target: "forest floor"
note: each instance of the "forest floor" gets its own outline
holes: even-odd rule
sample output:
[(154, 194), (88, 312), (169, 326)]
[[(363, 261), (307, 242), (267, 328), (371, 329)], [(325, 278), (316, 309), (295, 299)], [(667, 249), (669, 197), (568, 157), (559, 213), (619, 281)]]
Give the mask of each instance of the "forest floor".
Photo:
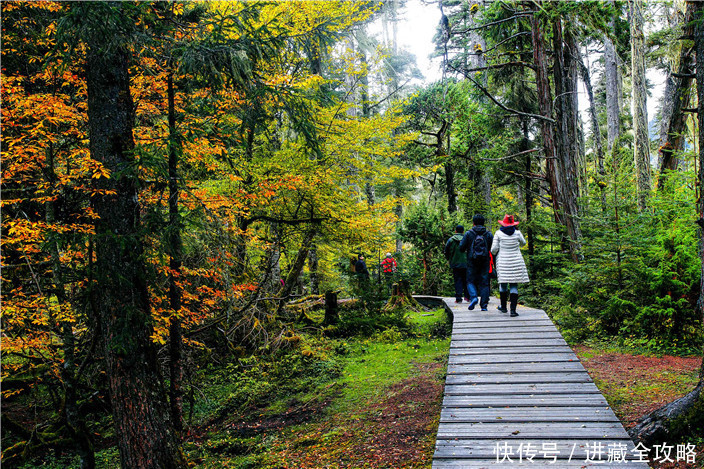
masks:
[(199, 468), (303, 468), (429, 468), (431, 464), (442, 399), (449, 343), (449, 330), (443, 309), (410, 314), (409, 319), (414, 329), (411, 334), (391, 328), (366, 338), (327, 339), (327, 349), (337, 351), (341, 372), (332, 379), (322, 381), (314, 391), (288, 395), (251, 411), (243, 418), (241, 413), (235, 412), (194, 430), (186, 448), (187, 456)]
[[(635, 354), (605, 345), (578, 345), (573, 348), (583, 364), (621, 421), (627, 429), (633, 427), (641, 417), (669, 402), (683, 396), (695, 387), (698, 381), (698, 374), (702, 357), (650, 356)], [(651, 461), (651, 467), (667, 469), (682, 468), (704, 468), (704, 440), (700, 437), (693, 438), (688, 442), (697, 445), (696, 465), (686, 463)], [(666, 442), (672, 446), (685, 442)], [(671, 459), (676, 459), (674, 449)]]

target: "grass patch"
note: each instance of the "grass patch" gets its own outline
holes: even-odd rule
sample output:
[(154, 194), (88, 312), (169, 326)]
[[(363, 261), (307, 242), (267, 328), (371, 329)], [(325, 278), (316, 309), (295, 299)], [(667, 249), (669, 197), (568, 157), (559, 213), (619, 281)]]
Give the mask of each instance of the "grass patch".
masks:
[[(295, 348), (281, 353), (273, 360), (253, 358), (219, 368), (214, 366), (204, 373), (203, 379), (210, 383), (201, 390), (207, 398), (194, 411), (204, 422), (200, 432), (184, 446), (189, 459), (202, 468), (307, 468), (344, 465), (351, 467), (427, 467), (431, 461), (439, 415), (449, 343), (450, 330), (444, 310), (408, 314), (388, 322), (384, 328), (370, 327), (373, 317), (359, 316), (364, 325), (358, 337), (332, 338), (302, 334)], [(355, 321), (354, 316), (344, 327), (349, 329)]]

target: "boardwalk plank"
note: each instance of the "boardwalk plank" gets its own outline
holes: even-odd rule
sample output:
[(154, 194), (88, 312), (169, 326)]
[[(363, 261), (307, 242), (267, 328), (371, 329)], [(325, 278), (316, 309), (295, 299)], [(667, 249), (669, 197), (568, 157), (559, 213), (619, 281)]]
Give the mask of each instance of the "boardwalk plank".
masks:
[(485, 348), (492, 345), (501, 346), (508, 344), (514, 347), (519, 346), (566, 346), (566, 342), (561, 338), (533, 339), (512, 339), (508, 337), (500, 338), (474, 340), (451, 340), (451, 347), (456, 348)]
[[(524, 439), (519, 441), (506, 441), (484, 440), (471, 441), (465, 440), (437, 440), (435, 457), (446, 459), (475, 459), (496, 460), (497, 454), (500, 458), (507, 454), (514, 462), (519, 462), (523, 458), (529, 458), (532, 454), (534, 463), (543, 462), (552, 462), (552, 455), (561, 460), (585, 461), (588, 456), (594, 459), (606, 459), (610, 448), (613, 454), (624, 454), (623, 459), (638, 460), (638, 454), (634, 450), (635, 446), (629, 439), (569, 440), (547, 440)], [(530, 460), (523, 460), (524, 463), (529, 464)], [(599, 450), (599, 444), (603, 450), (601, 454)]]
[(505, 373), (528, 372), (550, 372), (567, 371), (584, 372), (585, 370), (581, 363), (577, 361), (564, 362), (549, 362), (545, 363), (541, 362), (535, 363), (499, 363), (477, 364), (463, 364), (453, 363), (448, 365), (448, 373), (456, 374), (477, 373)]
[(522, 407), (536, 407), (534, 406), (546, 407), (550, 406), (557, 407), (568, 406), (591, 407), (602, 407), (608, 405), (606, 399), (599, 394), (535, 395), (501, 395), (497, 396), (485, 395), (446, 395), (443, 402), (443, 407), (448, 408), (470, 408), (493, 407), (509, 407), (513, 408)]
[(545, 423), (525, 422), (503, 423), (487, 422), (475, 423), (453, 423), (445, 422), (439, 427), (437, 438), (442, 439), (522, 439), (526, 438), (545, 439), (591, 439), (612, 438), (622, 439), (629, 437), (620, 422), (557, 422)]
[(476, 347), (470, 347), (466, 348), (460, 347), (451, 347), (450, 352), (451, 356), (480, 355), (493, 354), (497, 356), (502, 355), (540, 355), (550, 353), (573, 353), (571, 349), (566, 345), (528, 346), (516, 346), (495, 344), (494, 346)]
[(490, 333), (495, 334), (502, 334), (508, 331), (515, 332), (521, 332), (525, 333), (530, 332), (543, 332), (545, 331), (550, 332), (557, 331), (557, 328), (553, 324), (537, 325), (520, 325), (512, 326), (507, 324), (501, 327), (496, 326), (496, 327), (491, 326), (487, 327), (462, 327), (458, 325), (453, 328), (453, 333), (457, 334), (474, 333), (479, 333), (486, 334)]
[(473, 374), (469, 373), (461, 374), (448, 374), (446, 378), (446, 384), (460, 384), (464, 383), (473, 384), (524, 384), (528, 383), (532, 384), (555, 383), (591, 383), (591, 379), (587, 373), (581, 372), (557, 372), (553, 373), (524, 373), (502, 374)]
[(497, 354), (493, 351), (482, 354), (466, 355), (454, 354), (449, 357), (449, 364), (507, 364), (530, 363), (580, 363), (572, 352), (544, 352), (537, 354)]
[(523, 332), (517, 332), (513, 330), (506, 330), (501, 333), (496, 332), (490, 333), (467, 333), (463, 332), (459, 333), (454, 330), (452, 337), (453, 341), (470, 340), (482, 340), (486, 339), (491, 340), (500, 340), (504, 342), (507, 340), (513, 341), (519, 339), (553, 339), (557, 338), (562, 339), (561, 334), (557, 330), (536, 332), (535, 331)]
[(601, 394), (595, 384), (587, 381), (582, 383), (525, 383), (517, 384), (513, 383), (493, 384), (473, 384), (469, 383), (459, 384), (446, 384), (445, 389), (445, 395), (539, 395), (562, 394)]
[(440, 422), (469, 423), (484, 422), (488, 423), (495, 422), (513, 423), (520, 422), (568, 422), (572, 421), (593, 422), (620, 422), (613, 412), (609, 407), (588, 407), (576, 408), (554, 407), (536, 407), (527, 408), (475, 408), (471, 409), (465, 408), (443, 408)]

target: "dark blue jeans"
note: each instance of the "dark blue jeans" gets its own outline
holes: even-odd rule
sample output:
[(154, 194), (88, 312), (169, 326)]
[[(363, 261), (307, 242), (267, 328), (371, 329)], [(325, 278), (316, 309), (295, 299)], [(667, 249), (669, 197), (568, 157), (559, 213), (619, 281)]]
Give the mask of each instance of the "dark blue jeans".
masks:
[(463, 267), (464, 268), (452, 268), (454, 283), (455, 292), (455, 296), (456, 300), (460, 300), (464, 297), (470, 297), (467, 288), (467, 269)]
[(490, 290), (489, 263), (488, 258), (487, 260), (475, 261), (470, 261), (467, 268), (467, 289), (471, 300), (480, 296), (480, 307), (483, 309), (487, 308), (489, 300)]

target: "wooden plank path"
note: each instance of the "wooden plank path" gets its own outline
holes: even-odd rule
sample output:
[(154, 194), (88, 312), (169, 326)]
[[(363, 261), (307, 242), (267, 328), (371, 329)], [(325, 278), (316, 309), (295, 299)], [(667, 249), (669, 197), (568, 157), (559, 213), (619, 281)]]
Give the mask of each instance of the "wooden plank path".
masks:
[(647, 462), (639, 462), (639, 455), (624, 428), (580, 362), (544, 311), (519, 306), (519, 316), (512, 318), (497, 311), (497, 300), (492, 298), (487, 312), (468, 310), (467, 303), (456, 304), (453, 298), (444, 298), (444, 302), (453, 317), (453, 328), (444, 397), (432, 466), (434, 469), (511, 467), (552, 468), (566, 467), (647, 468)]

